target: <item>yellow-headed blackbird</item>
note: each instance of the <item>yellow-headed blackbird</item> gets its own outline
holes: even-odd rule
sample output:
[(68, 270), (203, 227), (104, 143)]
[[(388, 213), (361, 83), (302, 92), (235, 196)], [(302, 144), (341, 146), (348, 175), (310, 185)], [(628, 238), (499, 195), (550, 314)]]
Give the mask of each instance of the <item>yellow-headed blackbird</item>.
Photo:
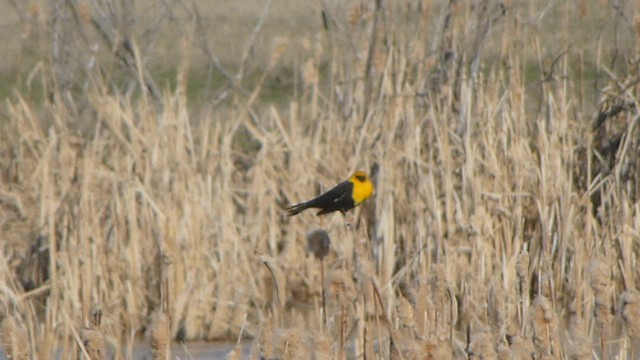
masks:
[(347, 211), (359, 205), (373, 194), (374, 190), (374, 186), (367, 174), (362, 171), (356, 171), (350, 178), (317, 197), (309, 201), (294, 205), (286, 209), (289, 216), (295, 215), (309, 208), (319, 208), (320, 210), (316, 215), (320, 215), (340, 210), (343, 214)]

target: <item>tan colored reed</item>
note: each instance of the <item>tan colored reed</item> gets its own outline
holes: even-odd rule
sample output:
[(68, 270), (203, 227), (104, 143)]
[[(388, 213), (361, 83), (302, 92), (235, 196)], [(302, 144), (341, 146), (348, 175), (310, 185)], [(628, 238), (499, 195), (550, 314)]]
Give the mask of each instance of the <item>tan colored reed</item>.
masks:
[(105, 341), (104, 336), (101, 331), (97, 328), (85, 328), (80, 330), (80, 336), (83, 343), (84, 348), (90, 360), (101, 360), (105, 359), (106, 355)]
[(531, 306), (531, 321), (533, 333), (533, 342), (539, 357), (544, 357), (551, 356), (554, 349), (553, 344), (557, 336), (557, 318), (551, 302), (543, 296), (536, 297)]
[(23, 360), (27, 360), (31, 359), (31, 347), (29, 341), (29, 336), (25, 328), (24, 328), (16, 321), (14, 317), (6, 317), (0, 325), (3, 341), (5, 355), (7, 359)]
[(611, 274), (609, 262), (602, 258), (591, 260), (588, 269), (590, 279), (589, 283), (594, 295), (594, 303), (595, 307), (594, 311), (596, 320), (599, 327), (602, 328), (608, 325), (613, 318), (610, 310), (611, 308), (611, 300), (610, 296), (611, 286)]
[[(34, 358), (51, 358), (57, 349), (74, 357), (78, 347), (67, 317), (87, 314), (91, 298), (109, 305), (109, 323), (99, 329), (123, 353), (132, 354), (130, 337), (149, 325), (149, 311), (164, 305), (149, 326), (152, 343), (159, 359), (175, 332), (189, 340), (255, 338), (251, 358), (359, 358), (531, 358), (587, 358), (597, 352), (632, 358), (616, 331), (623, 328), (630, 341), (637, 337), (636, 307), (638, 203), (638, 122), (637, 19), (608, 3), (566, 2), (546, 8), (536, 2), (380, 2), (298, 2), (306, 11), (288, 17), (280, 2), (253, 2), (233, 11), (222, 5), (194, 13), (182, 39), (170, 33), (161, 57), (136, 29), (153, 15), (132, 16), (127, 28), (104, 32), (90, 26), (106, 25), (92, 4), (66, 9), (82, 26), (62, 37), (39, 4), (21, 13), (24, 52), (11, 52), (27, 57), (33, 46), (80, 51), (77, 63), (100, 66), (69, 72), (73, 63), (46, 52), (4, 101), (0, 126), (0, 283), (4, 285), (0, 311), (23, 314), (18, 325)], [(312, 211), (288, 218), (282, 208), (328, 189), (356, 169), (365, 169), (376, 180), (376, 194), (345, 218), (340, 213), (318, 218)], [(242, 32), (230, 36), (226, 25), (211, 34), (200, 19), (211, 17), (242, 25)], [(157, 91), (159, 61), (170, 62), (167, 73), (177, 73), (164, 91)], [(15, 323), (3, 338), (14, 352)], [(81, 333), (89, 349), (96, 326)], [(282, 24), (295, 24), (296, 32), (281, 36)], [(103, 34), (127, 34), (106, 45)], [(208, 83), (202, 95), (193, 75)], [(316, 260), (305, 253), (305, 246), (322, 262), (319, 274)], [(325, 291), (323, 306), (318, 291), (318, 276)], [(206, 99), (206, 105), (195, 104), (194, 92)], [(593, 22), (612, 32), (588, 28)], [(617, 317), (612, 316), (613, 301), (618, 300)], [(171, 25), (182, 25), (179, 14)], [(238, 347), (228, 357), (240, 357)], [(327, 233), (307, 232), (320, 227)]]
[(629, 289), (621, 294), (619, 298), (619, 304), (618, 309), (621, 316), (625, 331), (628, 336), (634, 339), (640, 338), (640, 292), (636, 289)]
[(169, 317), (162, 310), (158, 310), (152, 315), (150, 323), (149, 336), (151, 350), (151, 354), (154, 360), (166, 360), (170, 358), (170, 344), (171, 338)]

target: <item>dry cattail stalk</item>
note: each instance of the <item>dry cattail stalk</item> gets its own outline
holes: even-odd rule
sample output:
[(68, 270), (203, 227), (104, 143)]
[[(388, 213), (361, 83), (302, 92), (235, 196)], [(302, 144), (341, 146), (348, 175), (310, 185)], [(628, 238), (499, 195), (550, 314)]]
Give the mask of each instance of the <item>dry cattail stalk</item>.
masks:
[(261, 354), (260, 358), (265, 359), (271, 359), (275, 358), (275, 351), (273, 346), (273, 342), (274, 334), (272, 320), (271, 315), (262, 321), (262, 326), (258, 340), (259, 345), (259, 349), (258, 353)]
[(510, 351), (513, 359), (520, 360), (520, 359), (525, 360), (531, 359), (532, 355), (536, 352), (532, 340), (529, 338), (525, 339), (520, 335), (517, 329), (513, 335), (508, 335), (507, 337), (510, 347)]
[(92, 360), (103, 360), (105, 356), (105, 342), (104, 337), (101, 331), (97, 328), (85, 328), (80, 330), (80, 336), (89, 359)]
[(398, 302), (396, 305), (396, 310), (398, 318), (402, 327), (413, 328), (415, 325), (415, 320), (413, 308), (410, 302), (403, 296), (398, 296)]
[(313, 347), (314, 359), (331, 359), (333, 355), (332, 352), (332, 340), (330, 336), (326, 333), (315, 333), (313, 336)]
[(152, 356), (154, 360), (167, 360), (170, 356), (170, 322), (168, 316), (162, 311), (160, 310), (155, 312), (152, 316), (149, 333), (151, 350)]
[(97, 304), (93, 304), (90, 311), (90, 327), (93, 328), (99, 328), (101, 325), (102, 314), (102, 310), (101, 306)]
[(489, 324), (495, 332), (501, 335), (505, 334), (506, 328), (506, 319), (508, 315), (506, 309), (504, 292), (500, 286), (490, 286), (489, 293), (487, 301), (488, 309), (488, 316)]
[(529, 276), (529, 268), (530, 258), (529, 254), (525, 248), (518, 255), (516, 265), (516, 273), (519, 280), (520, 288), (521, 293), (525, 289)]
[[(389, 347), (390, 353), (390, 357), (389, 355), (390, 360), (398, 360), (408, 358), (416, 358), (413, 356), (409, 356), (406, 354), (403, 356), (401, 353), (402, 350), (399, 348), (398, 344), (395, 343), (393, 337), (389, 338), (390, 343)], [(416, 354), (419, 350), (415, 349), (417, 350), (409, 350), (406, 352), (416, 352)]]
[(432, 359), (445, 360), (449, 360), (454, 358), (453, 355), (454, 355), (453, 350), (451, 346), (451, 342), (447, 339), (441, 339), (436, 341), (436, 346), (431, 350)]
[(28, 334), (26, 330), (16, 322), (13, 317), (7, 317), (1, 324), (2, 332), (1, 330), (3, 341), (5, 355), (7, 359), (26, 360), (31, 359), (31, 353)]
[(322, 289), (321, 292), (323, 324), (326, 328), (327, 324), (326, 292), (325, 283), (325, 271), (323, 259), (329, 253), (331, 241), (329, 235), (325, 229), (318, 229), (307, 233), (307, 247), (306, 249), (307, 253), (312, 253), (315, 257), (321, 261), (321, 285)]
[(570, 358), (574, 360), (587, 360), (592, 358), (592, 347), (590, 339), (589, 340), (588, 330), (582, 317), (582, 313), (580, 310), (581, 298), (576, 293), (578, 291), (572, 290), (568, 292), (568, 294), (571, 301), (567, 307), (569, 312), (567, 323), (567, 330), (568, 340), (566, 346), (566, 351)]
[(508, 345), (503, 342), (498, 343), (497, 352), (497, 359), (500, 360), (511, 360), (515, 358), (511, 349)]
[(637, 340), (640, 336), (640, 292), (636, 289), (630, 289), (620, 294), (619, 307), (619, 312), (622, 318), (624, 326), (627, 336)]
[(439, 348), (437, 342), (428, 340), (423, 342), (417, 342), (409, 341), (400, 348), (391, 340), (390, 347), (390, 360), (411, 360), (434, 359), (449, 359), (449, 357), (438, 357)]
[(417, 335), (423, 338), (427, 338), (429, 334), (434, 330), (436, 314), (435, 307), (431, 298), (429, 295), (429, 289), (425, 284), (421, 284), (419, 289), (416, 294), (415, 313), (415, 323)]
[[(427, 280), (428, 290), (421, 287), (419, 295), (419, 299), (425, 296), (425, 290), (428, 291), (428, 298), (426, 302), (419, 300), (416, 306), (416, 315), (418, 320), (417, 324), (420, 325), (420, 317), (427, 316), (425, 321), (433, 327), (429, 330), (434, 332), (436, 338), (441, 339), (449, 335), (452, 328), (454, 319), (457, 317), (457, 306), (454, 302), (448, 283), (446, 273), (446, 267), (442, 264), (436, 264), (431, 267), (429, 276)], [(422, 310), (426, 307), (426, 312), (417, 312)]]
[(585, 335), (586, 333), (584, 322), (577, 314), (570, 314), (569, 321), (568, 334), (571, 336), (567, 345), (566, 344), (567, 352), (571, 359), (578, 360), (587, 360), (592, 358), (592, 347), (590, 339)]
[(473, 334), (468, 345), (467, 350), (470, 359), (493, 359), (497, 358), (497, 354), (494, 345), (494, 341), (489, 331), (481, 331)]
[(610, 310), (611, 306), (610, 301), (611, 277), (611, 273), (609, 264), (604, 259), (600, 258), (591, 261), (588, 267), (588, 271), (590, 279), (590, 286), (594, 294), (594, 302), (595, 306), (594, 311), (597, 325), (601, 328), (609, 324), (613, 317)]
[(316, 259), (322, 260), (329, 253), (330, 249), (331, 242), (330, 237), (327, 231), (323, 229), (317, 229), (310, 232), (306, 234), (307, 243), (306, 252), (313, 254)]
[(306, 332), (305, 332), (300, 329), (293, 329), (291, 328), (278, 331), (277, 332), (275, 349), (277, 358), (285, 360), (310, 359), (312, 358), (311, 348), (309, 344), (309, 339)]
[(100, 328), (102, 316), (102, 310), (100, 306), (96, 304), (93, 304), (90, 312), (89, 327), (81, 329), (80, 334), (84, 348), (90, 360), (104, 359), (105, 354), (105, 340)]
[(556, 338), (555, 333), (557, 326), (557, 319), (551, 302), (546, 297), (538, 295), (531, 305), (531, 320), (533, 332), (533, 342), (537, 352), (541, 356), (551, 355), (552, 350), (552, 341)]
[(349, 271), (341, 269), (337, 269), (330, 272), (327, 277), (325, 287), (328, 293), (327, 300), (327, 306), (336, 306), (340, 307), (344, 304), (350, 303), (356, 298), (357, 294), (354, 281)]

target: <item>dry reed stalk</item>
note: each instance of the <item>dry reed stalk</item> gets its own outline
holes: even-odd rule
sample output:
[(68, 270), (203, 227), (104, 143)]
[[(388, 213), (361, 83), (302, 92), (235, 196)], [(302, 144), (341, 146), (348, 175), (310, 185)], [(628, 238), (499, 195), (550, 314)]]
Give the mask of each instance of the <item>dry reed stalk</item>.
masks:
[(96, 328), (85, 328), (80, 330), (80, 335), (83, 345), (90, 360), (102, 360), (106, 357), (105, 346), (105, 341), (104, 336), (100, 330)]
[(519, 320), (522, 325), (520, 332), (524, 334), (524, 328), (528, 321), (526, 314), (527, 315), (529, 297), (529, 281), (530, 275), (529, 271), (530, 257), (527, 250), (523, 249), (518, 255), (516, 263), (516, 272), (518, 280), (518, 294), (519, 296), (518, 309)]
[(170, 343), (171, 339), (170, 330), (170, 322), (169, 318), (162, 310), (158, 310), (152, 315), (149, 333), (152, 358), (155, 360), (168, 360), (170, 357)]
[(587, 269), (590, 279), (589, 283), (594, 295), (594, 312), (596, 323), (600, 331), (600, 341), (602, 358), (606, 358), (605, 341), (605, 336), (604, 331), (606, 326), (610, 324), (613, 317), (610, 310), (611, 306), (610, 292), (611, 290), (611, 273), (609, 263), (603, 258), (597, 258), (590, 261)]
[(332, 345), (333, 341), (327, 332), (324, 333), (317, 333), (313, 335), (313, 354), (314, 354), (313, 358), (318, 360), (325, 359), (331, 359), (336, 355), (332, 351)]
[(273, 352), (272, 357), (269, 357), (263, 352), (263, 359), (274, 359), (274, 358), (286, 360), (308, 359), (312, 359), (312, 348), (308, 334), (304, 330), (289, 328), (276, 330), (274, 338), (270, 340), (273, 342)]
[(31, 359), (31, 349), (29, 341), (29, 336), (27, 332), (23, 327), (19, 325), (13, 317), (6, 317), (0, 326), (2, 335), (5, 355), (7, 359), (23, 360), (27, 360)]
[(512, 358), (516, 360), (529, 360), (535, 352), (535, 348), (533, 342), (531, 338), (525, 338), (521, 336), (519, 330), (515, 329), (512, 332), (512, 334), (507, 336), (509, 343), (509, 348)]
[(273, 343), (275, 337), (273, 323), (273, 316), (271, 315), (262, 321), (262, 326), (258, 340), (259, 340), (259, 353), (261, 354), (261, 358), (266, 359), (272, 359), (276, 357), (275, 349)]
[(338, 359), (346, 359), (346, 353), (345, 346), (346, 342), (347, 322), (348, 321), (347, 316), (347, 305), (345, 304), (340, 306), (339, 319), (339, 342), (338, 355)]
[[(301, 188), (356, 162), (380, 162), (383, 199), (376, 202), (376, 211), (386, 223), (371, 221), (371, 239), (395, 247), (381, 254), (385, 300), (392, 300), (394, 280), (411, 281), (420, 277), (419, 297), (405, 296), (415, 308), (407, 307), (405, 298), (397, 298), (397, 320), (436, 345), (447, 326), (452, 343), (462, 336), (453, 332), (453, 291), (439, 291), (453, 283), (465, 306), (461, 328), (476, 320), (500, 333), (510, 314), (511, 295), (487, 291), (482, 286), (495, 280), (485, 276), (512, 260), (524, 241), (553, 240), (557, 232), (557, 252), (541, 266), (558, 272), (540, 277), (544, 293), (552, 302), (564, 296), (563, 271), (572, 265), (581, 272), (583, 255), (590, 253), (596, 241), (578, 241), (603, 228), (598, 242), (609, 245), (620, 230), (637, 228), (624, 217), (614, 216), (626, 208), (635, 213), (632, 196), (612, 195), (599, 206), (583, 199), (596, 192), (605, 194), (613, 177), (590, 179), (584, 189), (565, 188), (573, 175), (563, 167), (576, 161), (574, 147), (588, 144), (580, 123), (566, 113), (586, 114), (591, 106), (561, 90), (577, 68), (567, 65), (560, 81), (543, 81), (539, 109), (528, 79), (531, 50), (517, 51), (530, 39), (522, 37), (522, 19), (541, 19), (544, 12), (533, 2), (520, 6), (515, 2), (505, 2), (509, 19), (500, 49), (505, 66), (479, 62), (478, 44), (486, 42), (487, 54), (495, 50), (492, 33), (482, 30), (473, 42), (476, 25), (483, 27), (491, 10), (454, 1), (440, 8), (428, 2), (407, 2), (407, 12), (396, 13), (390, 2), (372, 12), (361, 7), (352, 12), (348, 46), (372, 45), (370, 52), (345, 51), (337, 45), (328, 57), (315, 56), (297, 77), (314, 88), (287, 104), (285, 99), (266, 115), (251, 109), (269, 83), (265, 77), (276, 72), (283, 48), (276, 44), (255, 90), (242, 91), (244, 70), (252, 46), (248, 46), (237, 77), (229, 85), (244, 96), (231, 99), (243, 111), (213, 112), (199, 119), (183, 98), (170, 96), (155, 109), (124, 94), (106, 92), (87, 113), (96, 114), (95, 135), (87, 144), (92, 160), (86, 163), (82, 201), (65, 196), (70, 167), (59, 154), (69, 145), (64, 135), (76, 132), (73, 123), (82, 120), (59, 109), (55, 98), (42, 109), (28, 99), (8, 100), (8, 121), (15, 130), (0, 132), (2, 152), (13, 155), (9, 165), (0, 159), (2, 169), (12, 168), (1, 190), (17, 194), (25, 214), (15, 214), (43, 227), (53, 251), (53, 283), (54, 295), (63, 291), (70, 301), (47, 298), (51, 306), (47, 328), (52, 330), (63, 312), (71, 313), (78, 302), (70, 277), (77, 273), (68, 253), (78, 239), (97, 239), (88, 253), (98, 254), (89, 259), (100, 276), (98, 294), (111, 304), (126, 293), (126, 303), (112, 319), (123, 319), (125, 329), (138, 330), (150, 297), (156, 278), (144, 270), (150, 267), (150, 230), (164, 225), (171, 230), (172, 285), (167, 291), (179, 306), (188, 335), (214, 336), (226, 333), (230, 317), (259, 314), (259, 306), (236, 310), (227, 305), (245, 296), (248, 304), (263, 304), (257, 254), (280, 255), (279, 239), (303, 233), (312, 216), (285, 223), (276, 203), (281, 192)], [(337, 326), (352, 318), (350, 303), (356, 296), (346, 295), (353, 269), (349, 252), (336, 251), (337, 262), (325, 264), (328, 272), (341, 266), (346, 274), (341, 286), (327, 277), (325, 314), (340, 320), (325, 321), (337, 340)], [(529, 320), (529, 255), (523, 250), (516, 263), (521, 331), (510, 331), (511, 353), (515, 355)], [(282, 271), (283, 280), (274, 280), (274, 303), (285, 303), (281, 285), (300, 275), (301, 262), (293, 256)], [(432, 262), (446, 263), (450, 278), (441, 286), (427, 281)], [(475, 85), (463, 85), (470, 59), (488, 70), (476, 72)], [(64, 209), (78, 207), (82, 230), (77, 230)], [(526, 194), (528, 204), (540, 204), (540, 208), (523, 215), (521, 194)], [(496, 212), (478, 198), (488, 194), (498, 199)], [(637, 270), (625, 263), (625, 276), (637, 279)], [(572, 229), (572, 218), (587, 218), (589, 223)], [(397, 17), (420, 31), (406, 33)], [(325, 34), (317, 35), (318, 52), (325, 49)], [(426, 86), (435, 70), (439, 78), (432, 90)], [(340, 42), (341, 31), (332, 28), (330, 40)], [(420, 44), (417, 54), (405, 54), (410, 44)], [(512, 274), (505, 273), (503, 289), (512, 284)], [(61, 136), (47, 140), (48, 126)], [(609, 278), (610, 288), (620, 288), (619, 279)], [(589, 53), (580, 51), (580, 63), (588, 63)], [(290, 112), (289, 122), (279, 120), (280, 112)], [(220, 316), (209, 320), (213, 302)], [(413, 324), (408, 310), (401, 316), (401, 307), (414, 310)], [(353, 71), (365, 60), (369, 69)], [(622, 255), (634, 260), (634, 249)], [(599, 312), (611, 308), (603, 300)], [(1, 219), (5, 213), (6, 202), (0, 205)], [(473, 49), (466, 46), (464, 39), (472, 39)], [(563, 212), (566, 206), (576, 210), (571, 214)], [(190, 296), (193, 289), (206, 296)], [(129, 291), (142, 288), (144, 296)], [(532, 251), (535, 264), (540, 251)], [(576, 57), (567, 52), (568, 64)], [(595, 315), (601, 325), (605, 316)], [(576, 240), (567, 242), (567, 232)]]
[(405, 327), (410, 329), (414, 328), (415, 324), (415, 318), (413, 306), (411, 304), (404, 296), (399, 296), (397, 301), (396, 308), (397, 317), (400, 323), (400, 326)]
[(500, 285), (492, 285), (489, 290), (487, 302), (488, 320), (490, 326), (494, 333), (498, 333), (501, 339), (504, 335), (507, 327), (506, 320), (509, 315), (506, 306), (505, 295), (503, 290)]
[(573, 282), (577, 284), (577, 289), (572, 287), (567, 289), (567, 303), (566, 307), (567, 311), (566, 332), (566, 341), (563, 345), (566, 350), (565, 352), (571, 359), (580, 360), (586, 360), (592, 358), (592, 347), (588, 329), (584, 317), (583, 294), (584, 283), (576, 278)]
[(549, 356), (552, 355), (554, 351), (558, 351), (558, 349), (554, 349), (552, 345), (555, 339), (557, 339), (557, 318), (551, 302), (545, 297), (540, 295), (536, 297), (531, 306), (531, 322), (533, 333), (533, 342), (539, 357)]
[(498, 360), (511, 360), (515, 358), (513, 353), (510, 347), (502, 341), (498, 344), (496, 351), (497, 352), (496, 359)]
[(443, 264), (436, 264), (432, 266), (428, 279), (429, 289), (429, 295), (434, 307), (432, 323), (435, 336), (439, 339), (443, 339), (449, 336), (454, 322), (457, 315), (457, 310), (452, 297), (447, 278), (446, 269)]
[(91, 360), (103, 359), (106, 355), (105, 346), (105, 340), (104, 335), (100, 329), (102, 317), (102, 310), (100, 306), (96, 304), (92, 304), (90, 312), (89, 327), (81, 329), (80, 334), (79, 334), (86, 353)]
[(629, 289), (622, 293), (619, 298), (619, 302), (618, 311), (622, 319), (626, 335), (635, 340), (640, 338), (640, 292), (636, 289)]
[(569, 357), (574, 360), (587, 360), (592, 358), (592, 346), (587, 334), (588, 334), (585, 323), (578, 313), (572, 311), (569, 316), (567, 332), (569, 336), (568, 343), (566, 346), (567, 350), (566, 352)]
[(449, 339), (442, 339), (432, 342), (426, 341), (423, 348), (426, 354), (430, 354), (430, 358), (436, 360), (434, 359), (450, 360), (454, 359), (455, 354)]
[(494, 340), (489, 329), (477, 332), (471, 335), (470, 341), (466, 349), (469, 359), (493, 359), (497, 358), (497, 353), (494, 344)]

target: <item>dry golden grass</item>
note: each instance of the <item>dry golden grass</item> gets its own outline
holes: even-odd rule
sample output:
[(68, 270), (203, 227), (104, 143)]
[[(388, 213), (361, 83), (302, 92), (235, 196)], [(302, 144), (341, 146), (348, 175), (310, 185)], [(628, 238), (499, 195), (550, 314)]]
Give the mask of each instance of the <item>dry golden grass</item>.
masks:
[[(295, 55), (293, 95), (276, 106), (262, 101), (291, 41), (275, 39), (253, 88), (243, 91), (230, 83), (225, 107), (192, 109), (186, 96), (187, 78), (155, 100), (144, 90), (131, 95), (106, 86), (101, 72), (92, 75), (90, 87), (81, 94), (60, 93), (45, 73), (37, 73), (49, 98), (41, 103), (19, 94), (5, 103), (6, 119), (0, 132), (0, 238), (1, 311), (5, 346), (12, 352), (19, 340), (38, 358), (51, 358), (58, 348), (64, 358), (104, 356), (104, 344), (114, 344), (117, 359), (129, 357), (132, 339), (148, 327), (155, 358), (167, 358), (168, 339), (254, 339), (251, 358), (299, 359), (304, 358), (480, 359), (631, 358), (638, 353), (638, 256), (640, 241), (638, 101), (640, 94), (634, 27), (624, 28), (616, 48), (630, 63), (613, 68), (600, 62), (606, 53), (578, 35), (567, 23), (601, 20), (606, 4), (561, 5), (548, 9), (511, 1), (474, 6), (466, 3), (408, 1), (396, 6), (359, 2), (341, 14), (327, 4), (324, 27), (315, 38), (299, 39), (304, 50)], [(349, 222), (339, 214), (319, 218), (310, 213), (288, 218), (282, 206), (313, 196), (358, 168), (368, 169), (376, 184), (376, 195), (355, 210)], [(595, 101), (584, 88), (590, 77), (585, 67), (600, 75), (602, 98)], [(191, 39), (182, 41), (178, 77), (189, 69), (192, 46)], [(86, 328), (92, 304), (100, 304), (105, 316), (98, 326)], [(136, 57), (134, 82), (146, 89), (144, 61)], [(311, 230), (327, 231), (316, 251), (307, 242)], [(540, 37), (548, 22), (557, 27), (554, 41)], [(240, 358), (242, 349), (237, 346), (228, 358)], [(98, 344), (98, 356), (89, 353), (92, 343)], [(73, 97), (82, 97), (82, 107), (74, 107)]]

